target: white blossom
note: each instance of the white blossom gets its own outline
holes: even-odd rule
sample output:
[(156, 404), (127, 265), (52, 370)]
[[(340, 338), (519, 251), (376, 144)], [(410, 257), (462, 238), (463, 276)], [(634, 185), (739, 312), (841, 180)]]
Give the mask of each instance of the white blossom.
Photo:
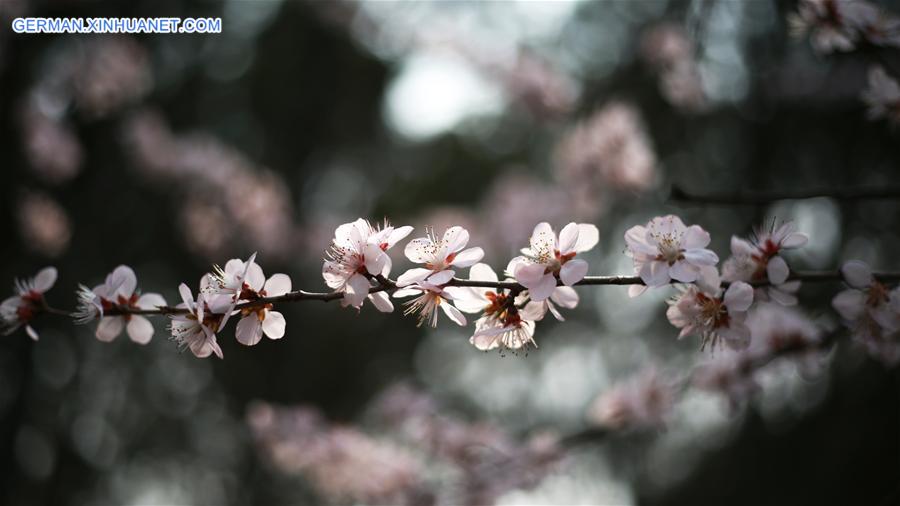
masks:
[(889, 292), (885, 285), (875, 280), (868, 265), (860, 261), (850, 260), (842, 266), (841, 271), (845, 281), (851, 287), (839, 293), (832, 299), (832, 305), (844, 320), (855, 340), (866, 348), (870, 355), (891, 364), (900, 361), (900, 289)]
[(44, 309), (44, 295), (55, 283), (58, 273), (54, 267), (46, 267), (37, 273), (36, 277), (29, 279), (16, 279), (15, 284), (16, 295), (6, 298), (0, 305), (0, 326), (4, 334), (8, 335), (24, 325), (27, 334), (34, 340), (38, 340), (38, 334), (30, 324), (34, 317)]
[(797, 232), (793, 224), (789, 222), (767, 230), (758, 230), (752, 242), (733, 236), (731, 240), (731, 248), (732, 256), (724, 262), (722, 270), (722, 279), (729, 282), (737, 281), (754, 282), (768, 281), (770, 285), (756, 290), (756, 298), (760, 300), (771, 299), (783, 305), (794, 305), (798, 302), (795, 294), (800, 288), (800, 281), (787, 281), (790, 272), (787, 264), (781, 255), (781, 251), (803, 247), (808, 241), (808, 237), (804, 234)]
[(812, 48), (820, 54), (835, 52), (847, 52), (856, 48), (867, 29), (876, 23), (880, 13), (877, 8), (866, 2), (858, 0), (800, 0), (797, 13), (790, 15), (788, 19), (792, 33), (797, 36), (809, 35)]
[(228, 320), (235, 304), (232, 298), (226, 294), (214, 294), (203, 290), (199, 291), (195, 301), (190, 289), (186, 284), (182, 283), (179, 287), (179, 292), (183, 302), (176, 307), (188, 310), (187, 314), (176, 314), (170, 316), (170, 324), (171, 338), (182, 349), (189, 348), (194, 355), (199, 358), (206, 358), (213, 354), (222, 359), (223, 355), (221, 348), (217, 342), (216, 333), (224, 327)]
[[(508, 290), (482, 287), (449, 287), (448, 290), (453, 290), (456, 305), (461, 311), (482, 315), (476, 322), (476, 329), (469, 342), (480, 350), (485, 351), (495, 349), (516, 351), (528, 345), (537, 346), (534, 340), (534, 321), (524, 317), (524, 311), (519, 311), (515, 300), (510, 299), (511, 295)], [(498, 276), (488, 264), (478, 263), (470, 268), (469, 279), (477, 281), (498, 282)]]
[(400, 298), (411, 296), (417, 297), (405, 303), (404, 315), (418, 314), (418, 327), (427, 322), (432, 327), (437, 327), (438, 315), (437, 308), (441, 309), (452, 322), (464, 327), (467, 323), (465, 316), (450, 302), (455, 300), (452, 288), (433, 284), (428, 281), (423, 281), (396, 291), (393, 296)]
[(154, 293), (141, 294), (136, 291), (137, 281), (134, 271), (128, 266), (120, 265), (107, 276), (104, 283), (96, 286), (92, 289), (82, 286), (78, 292), (79, 302), (76, 319), (80, 323), (86, 323), (98, 317), (100, 321), (94, 335), (102, 342), (111, 342), (125, 329), (130, 339), (139, 344), (147, 344), (152, 338), (154, 331), (152, 323), (144, 316), (137, 314), (127, 314), (104, 316), (105, 312), (111, 309), (134, 310), (151, 310), (161, 306), (166, 306), (166, 302), (161, 295)]
[(895, 123), (900, 125), (900, 83), (895, 79), (889, 76), (882, 66), (872, 66), (868, 74), (868, 86), (862, 93), (862, 99), (868, 105), (867, 117), (872, 120), (886, 118)]
[(391, 312), (393, 307), (387, 294), (382, 292), (369, 293), (372, 286), (369, 277), (388, 276), (393, 265), (386, 251), (412, 232), (412, 227), (407, 226), (395, 228), (385, 222), (381, 228), (375, 228), (367, 221), (361, 218), (354, 222), (343, 224), (336, 229), (332, 244), (327, 251), (322, 273), (326, 284), (335, 291), (343, 294), (342, 306), (351, 306), (359, 309), (367, 297), (381, 312)]
[(650, 366), (634, 377), (617, 384), (597, 397), (588, 409), (587, 417), (593, 424), (613, 429), (648, 429), (664, 427), (674, 406), (677, 395), (676, 383), (662, 376), (655, 367)]
[(689, 335), (698, 334), (701, 338), (701, 350), (709, 344), (712, 348), (724, 341), (730, 348), (742, 348), (748, 346), (750, 339), (750, 331), (745, 323), (747, 312), (753, 301), (753, 288), (746, 283), (738, 281), (730, 284), (723, 296), (721, 289), (711, 290), (707, 287), (692, 285), (680, 289), (680, 293), (669, 301), (670, 306), (667, 311), (667, 317), (672, 325), (680, 329), (679, 339)]
[(714, 252), (706, 248), (710, 241), (710, 235), (698, 225), (686, 227), (679, 217), (672, 215), (653, 218), (646, 226), (634, 226), (624, 233), (629, 255), (633, 258), (635, 274), (639, 276), (646, 286), (634, 285), (629, 288), (629, 295), (633, 297), (641, 294), (648, 287), (658, 287), (667, 285), (672, 280), (688, 283), (697, 282), (703, 267), (717, 265), (719, 258)]
[(523, 255), (515, 258), (510, 262), (510, 269), (518, 282), (529, 290), (531, 299), (535, 301), (542, 301), (551, 296), (560, 281), (568, 287), (582, 280), (587, 273), (589, 266), (585, 259), (575, 258), (578, 254), (591, 250), (599, 241), (599, 231), (593, 224), (582, 224), (570, 223), (563, 228), (558, 237), (549, 224), (543, 221), (534, 228), (530, 241), (530, 247), (522, 249)]
[(405, 247), (405, 255), (411, 261), (418, 264), (424, 264), (424, 268), (415, 268), (409, 270), (397, 278), (397, 285), (401, 287), (424, 281), (439, 285), (445, 283), (455, 275), (455, 271), (450, 269), (454, 267), (460, 268), (469, 267), (480, 261), (485, 255), (481, 247), (465, 248), (469, 240), (469, 232), (461, 226), (455, 226), (447, 229), (439, 241), (434, 234), (432, 229), (427, 236), (411, 240)]
[[(241, 318), (236, 327), (235, 335), (238, 341), (243, 344), (249, 346), (257, 344), (264, 334), (271, 339), (279, 339), (284, 336), (286, 325), (286, 320), (280, 312), (272, 310), (274, 304), (266, 303), (240, 309)], [(275, 274), (266, 280), (261, 269), (249, 271), (244, 286), (239, 297), (239, 301), (254, 302), (263, 298), (283, 295), (291, 291), (292, 285), (290, 277), (281, 273)]]

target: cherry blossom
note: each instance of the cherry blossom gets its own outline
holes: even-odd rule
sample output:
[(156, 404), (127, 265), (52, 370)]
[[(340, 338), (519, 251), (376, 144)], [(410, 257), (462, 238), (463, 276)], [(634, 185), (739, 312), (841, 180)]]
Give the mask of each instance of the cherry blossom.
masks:
[(754, 282), (767, 281), (772, 285), (756, 289), (756, 298), (762, 300), (770, 298), (784, 305), (793, 305), (797, 303), (796, 293), (800, 287), (800, 281), (787, 281), (789, 274), (789, 266), (780, 254), (784, 250), (800, 248), (808, 242), (808, 237), (804, 234), (797, 232), (793, 224), (788, 221), (777, 228), (757, 231), (755, 238), (752, 242), (733, 236), (731, 242), (732, 256), (723, 263), (722, 279), (730, 282), (737, 281)]
[(463, 268), (469, 267), (483, 259), (484, 253), (480, 247), (464, 249), (469, 242), (469, 232), (458, 225), (447, 229), (439, 241), (434, 234), (432, 229), (427, 236), (411, 240), (405, 247), (405, 255), (411, 261), (418, 264), (424, 264), (424, 268), (416, 268), (408, 270), (397, 279), (397, 285), (401, 287), (424, 281), (434, 284), (444, 284), (456, 274), (451, 267)]
[(747, 312), (753, 301), (753, 288), (746, 283), (739, 281), (731, 284), (722, 296), (721, 289), (714, 290), (696, 285), (692, 285), (681, 289), (679, 294), (670, 300), (666, 315), (672, 325), (680, 329), (679, 339), (695, 333), (701, 337), (701, 351), (708, 344), (715, 348), (722, 340), (731, 348), (743, 348), (749, 344), (751, 333), (745, 323)]
[(147, 344), (152, 338), (155, 329), (147, 318), (138, 314), (126, 314), (110, 316), (104, 316), (104, 312), (113, 309), (136, 310), (150, 310), (166, 305), (166, 301), (157, 293), (140, 294), (136, 291), (137, 281), (134, 271), (126, 265), (120, 265), (107, 276), (104, 283), (96, 286), (92, 289), (82, 286), (78, 293), (80, 301), (76, 319), (79, 323), (86, 323), (98, 317), (100, 321), (94, 335), (102, 342), (111, 342), (125, 329), (130, 339), (139, 344)]
[(750, 399), (761, 388), (753, 375), (753, 370), (750, 366), (751, 355), (743, 351), (731, 351), (717, 355), (700, 364), (695, 370), (691, 378), (691, 383), (698, 388), (712, 392), (722, 394), (726, 397), (733, 410)]
[(206, 292), (217, 294), (229, 294), (233, 300), (238, 300), (242, 291), (247, 284), (249, 278), (256, 280), (260, 278), (264, 279), (261, 268), (254, 262), (258, 254), (254, 253), (245, 261), (238, 259), (231, 259), (226, 263), (224, 269), (214, 264), (214, 273), (207, 274), (205, 280), (201, 282), (201, 289)]
[(811, 44), (815, 51), (821, 54), (825, 54), (838, 51), (845, 52), (855, 49), (865, 30), (876, 22), (880, 12), (873, 6), (860, 0), (801, 0), (798, 7), (798, 12), (788, 18), (792, 33), (798, 36), (809, 34)]
[(17, 294), (6, 299), (0, 304), (0, 326), (6, 336), (24, 325), (27, 334), (34, 340), (38, 340), (38, 334), (30, 324), (37, 314), (44, 310), (44, 294), (54, 285), (58, 275), (57, 270), (53, 267), (46, 267), (38, 272), (34, 278), (15, 281), (15, 290)]
[(467, 321), (464, 315), (450, 302), (456, 299), (453, 293), (453, 287), (433, 284), (428, 281), (422, 281), (396, 291), (393, 295), (398, 298), (416, 296), (416, 298), (405, 303), (404, 315), (418, 314), (418, 327), (427, 322), (432, 327), (437, 327), (438, 315), (438, 307), (455, 323), (461, 326), (465, 326)]
[(559, 281), (568, 286), (574, 285), (585, 277), (589, 267), (586, 261), (575, 257), (579, 254), (591, 250), (599, 241), (599, 231), (593, 224), (582, 224), (570, 223), (561, 230), (559, 238), (548, 223), (542, 222), (534, 228), (530, 241), (530, 247), (522, 249), (523, 255), (515, 258), (510, 262), (510, 269), (518, 282), (529, 290), (531, 299), (535, 301), (543, 301), (552, 295)]
[(642, 429), (660, 428), (665, 426), (666, 421), (674, 406), (677, 392), (675, 382), (661, 375), (655, 367), (651, 366), (636, 376), (614, 386), (599, 396), (588, 409), (587, 416), (590, 421), (597, 425), (614, 429), (623, 429), (627, 428)]
[(176, 307), (188, 309), (188, 314), (180, 314), (170, 315), (171, 320), (170, 325), (171, 339), (177, 343), (180, 348), (189, 348), (196, 357), (201, 358), (209, 357), (213, 353), (221, 359), (223, 355), (222, 351), (217, 342), (216, 333), (224, 327), (234, 307), (234, 302), (229, 295), (221, 294), (214, 294), (202, 291), (198, 292), (196, 300), (194, 300), (191, 290), (186, 284), (182, 283), (179, 287), (179, 292), (183, 302)]
[(841, 316), (852, 331), (854, 339), (865, 347), (871, 356), (881, 359), (888, 363), (896, 363), (900, 358), (900, 291), (889, 292), (885, 285), (875, 280), (868, 265), (860, 261), (852, 260), (842, 266), (841, 271), (845, 281), (851, 287), (839, 293), (832, 299), (832, 306)]
[[(279, 312), (272, 310), (274, 304), (267, 303), (240, 309), (241, 318), (237, 325), (235, 334), (238, 341), (249, 346), (257, 344), (264, 334), (271, 339), (279, 339), (284, 336), (286, 324), (284, 316)], [(265, 280), (260, 267), (257, 278), (255, 271), (249, 272), (238, 300), (252, 302), (263, 298), (279, 296), (290, 292), (292, 287), (291, 279), (286, 274), (278, 273)]]
[(653, 218), (646, 226), (634, 226), (625, 233), (625, 240), (628, 247), (628, 253), (633, 258), (635, 274), (640, 276), (647, 286), (633, 285), (629, 288), (629, 295), (633, 297), (641, 294), (648, 287), (658, 287), (667, 285), (672, 280), (688, 283), (697, 281), (704, 266), (715, 266), (719, 260), (717, 255), (706, 247), (710, 241), (710, 235), (698, 225), (686, 227), (679, 217), (672, 215)]
[[(530, 344), (537, 347), (534, 338), (534, 321), (526, 318), (518, 309), (508, 290), (477, 287), (448, 287), (454, 293), (456, 305), (461, 311), (482, 315), (476, 322), (476, 330), (469, 342), (481, 351), (496, 349), (516, 351)], [(488, 264), (478, 263), (470, 268), (469, 279), (479, 281), (498, 282), (498, 276)]]
[(381, 228), (375, 228), (367, 221), (361, 218), (354, 222), (343, 224), (336, 229), (332, 244), (327, 251), (322, 273), (327, 285), (336, 291), (343, 293), (342, 306), (352, 306), (359, 309), (367, 297), (381, 312), (392, 312), (393, 307), (387, 294), (382, 292), (369, 293), (372, 287), (370, 277), (389, 275), (392, 263), (386, 251), (412, 232), (412, 227), (407, 226), (395, 228), (385, 222)]
[(900, 83), (895, 79), (889, 76), (882, 66), (873, 66), (868, 72), (868, 86), (862, 93), (862, 99), (868, 105), (867, 117), (873, 120), (886, 118), (895, 123), (900, 124)]

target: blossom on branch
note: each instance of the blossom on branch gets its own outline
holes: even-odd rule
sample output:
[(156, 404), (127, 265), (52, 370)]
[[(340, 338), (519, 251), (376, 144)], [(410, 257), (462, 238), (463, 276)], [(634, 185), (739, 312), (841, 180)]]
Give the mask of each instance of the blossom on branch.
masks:
[(405, 255), (411, 261), (418, 264), (424, 264), (424, 268), (415, 268), (409, 270), (397, 278), (397, 285), (401, 287), (424, 281), (434, 284), (442, 284), (454, 276), (456, 272), (450, 269), (456, 267), (460, 268), (469, 267), (480, 261), (484, 255), (484, 251), (479, 247), (464, 249), (469, 242), (469, 232), (458, 225), (447, 229), (441, 239), (437, 239), (432, 230), (428, 232), (428, 236), (411, 240), (405, 247)]
[(0, 327), (3, 333), (8, 335), (24, 325), (27, 334), (34, 340), (38, 340), (38, 334), (30, 324), (37, 314), (44, 310), (44, 295), (55, 283), (58, 273), (54, 267), (46, 267), (37, 273), (34, 278), (15, 281), (15, 290), (17, 294), (6, 299), (0, 304)]
[(566, 286), (570, 286), (582, 280), (587, 273), (589, 266), (583, 259), (575, 258), (577, 254), (589, 251), (599, 242), (599, 231), (595, 225), (570, 223), (563, 228), (558, 237), (549, 224), (543, 221), (534, 228), (530, 241), (530, 247), (521, 249), (523, 255), (515, 258), (511, 261), (508, 268), (514, 275), (516, 280), (529, 290), (531, 299), (535, 301), (542, 301), (551, 296), (560, 281)]
[(381, 292), (369, 293), (372, 286), (370, 278), (378, 276), (388, 276), (393, 263), (385, 252), (412, 232), (412, 227), (407, 226), (394, 228), (386, 221), (382, 227), (375, 228), (367, 221), (361, 218), (354, 222), (343, 224), (336, 229), (332, 244), (327, 251), (322, 273), (327, 286), (343, 294), (342, 306), (351, 306), (359, 309), (367, 297), (381, 312), (392, 312), (393, 307), (387, 294)]
[(804, 36), (809, 34), (812, 47), (817, 53), (846, 52), (854, 50), (870, 28), (879, 23), (880, 12), (875, 6), (860, 0), (801, 0), (797, 12), (787, 17), (791, 32), (796, 36)]
[(900, 288), (890, 292), (887, 287), (874, 278), (868, 265), (860, 261), (850, 260), (842, 266), (841, 271), (845, 281), (851, 287), (839, 293), (832, 299), (832, 305), (852, 331), (853, 338), (863, 346), (872, 357), (890, 364), (900, 362)]
[(182, 283), (178, 288), (183, 302), (176, 307), (187, 309), (188, 314), (180, 314), (170, 315), (171, 320), (170, 324), (171, 338), (182, 349), (189, 348), (194, 355), (199, 358), (209, 357), (213, 353), (221, 359), (223, 355), (222, 351), (217, 342), (216, 333), (224, 327), (228, 320), (235, 304), (229, 295), (221, 294), (214, 294), (200, 290), (195, 301), (190, 289), (186, 284)]
[(793, 224), (789, 222), (767, 230), (760, 230), (755, 233), (755, 239), (749, 241), (733, 236), (731, 240), (731, 248), (732, 256), (723, 263), (722, 279), (729, 282), (739, 281), (752, 282), (768, 281), (771, 285), (756, 290), (756, 299), (765, 300), (769, 298), (783, 305), (793, 305), (797, 303), (796, 293), (800, 287), (800, 281), (787, 281), (790, 272), (787, 263), (780, 254), (784, 250), (800, 248), (808, 242), (808, 237), (804, 234), (797, 232)]
[(731, 284), (723, 295), (721, 288), (713, 289), (692, 285), (680, 289), (680, 293), (668, 301), (670, 306), (665, 314), (672, 325), (680, 329), (679, 339), (694, 334), (701, 336), (701, 351), (708, 345), (714, 348), (723, 341), (731, 348), (745, 348), (750, 342), (750, 331), (745, 323), (747, 312), (753, 301), (753, 288), (746, 283), (739, 281)]
[[(495, 349), (516, 351), (528, 345), (537, 346), (534, 340), (534, 321), (526, 317), (518, 308), (515, 298), (508, 290), (477, 287), (451, 287), (456, 295), (456, 304), (461, 311), (482, 315), (476, 322), (476, 330), (470, 339), (470, 343), (480, 350), (485, 351)], [(481, 263), (471, 266), (469, 278), (476, 281), (498, 282), (498, 275), (486, 264)]]
[[(889, 76), (882, 66), (873, 66), (868, 72), (868, 87), (862, 92), (861, 97), (868, 107), (867, 115), (870, 120), (885, 118), (896, 124), (900, 124), (900, 83), (895, 79)], [(900, 26), (897, 31), (900, 32)]]
[[(235, 336), (240, 343), (249, 346), (257, 344), (264, 334), (271, 339), (280, 339), (285, 335), (286, 322), (282, 313), (272, 310), (274, 306), (271, 302), (240, 309), (241, 318), (236, 327)], [(280, 273), (275, 274), (266, 280), (260, 267), (258, 274), (248, 275), (238, 299), (239, 301), (254, 302), (266, 297), (273, 297), (283, 295), (291, 291), (292, 286), (291, 279), (286, 274)]]
[[(417, 314), (418, 320), (417, 327), (427, 322), (433, 328), (437, 327), (438, 315), (437, 308), (441, 309), (451, 321), (461, 326), (465, 326), (467, 321), (464, 315), (450, 302), (456, 299), (453, 294), (456, 287), (446, 287), (442, 284), (434, 284), (429, 281), (425, 280), (415, 284), (396, 291), (393, 296), (398, 298), (416, 296), (416, 298), (405, 303), (404, 315)], [(452, 273), (447, 276), (450, 271), (441, 274), (443, 278), (452, 277)], [(445, 283), (450, 279), (440, 279)]]
[(152, 338), (155, 329), (147, 318), (138, 314), (127, 314), (104, 316), (105, 312), (111, 309), (132, 310), (152, 310), (166, 305), (164, 298), (156, 293), (139, 294), (136, 290), (137, 282), (135, 273), (129, 266), (121, 265), (106, 277), (105, 282), (90, 289), (82, 285), (78, 293), (79, 306), (75, 314), (76, 323), (87, 323), (99, 317), (100, 321), (94, 335), (102, 342), (111, 342), (125, 329), (130, 339), (139, 344), (147, 344)]
[(689, 284), (700, 279), (702, 267), (715, 266), (719, 260), (717, 255), (706, 247), (710, 241), (710, 234), (697, 225), (686, 227), (679, 217), (672, 215), (653, 218), (646, 226), (634, 226), (625, 233), (625, 239), (628, 249), (628, 254), (633, 258), (635, 274), (641, 277), (646, 286), (632, 285), (629, 289), (629, 296), (633, 297), (641, 294), (649, 287), (658, 287), (668, 285), (672, 279)]
[(588, 420), (595, 425), (613, 429), (651, 429), (664, 427), (676, 401), (677, 393), (677, 386), (675, 382), (661, 375), (655, 367), (648, 367), (636, 376), (614, 386), (597, 397), (588, 409), (587, 414)]

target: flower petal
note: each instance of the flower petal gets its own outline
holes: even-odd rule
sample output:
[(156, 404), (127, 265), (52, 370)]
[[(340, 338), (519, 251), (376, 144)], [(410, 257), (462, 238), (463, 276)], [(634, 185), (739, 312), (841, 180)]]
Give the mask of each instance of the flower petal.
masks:
[(644, 285), (630, 285), (627, 292), (629, 297), (632, 298), (638, 297), (646, 291), (648, 287)]
[(413, 239), (405, 246), (404, 253), (409, 260), (415, 263), (436, 263), (437, 245), (434, 244), (430, 238), (423, 237)]
[(681, 242), (682, 248), (686, 249), (701, 249), (706, 247), (711, 242), (710, 234), (698, 225), (693, 225), (688, 227), (685, 232)]
[(379, 311), (384, 313), (388, 313), (393, 312), (394, 308), (389, 296), (386, 292), (382, 291), (369, 294), (368, 298), (375, 308)]
[(59, 274), (55, 267), (46, 267), (38, 272), (34, 279), (34, 287), (38, 292), (43, 293), (50, 289), (55, 283)]
[[(249, 286), (253, 290), (258, 292), (258, 291), (262, 290), (265, 284), (266, 280), (263, 270), (258, 264), (254, 263), (248, 265), (241, 281)], [(240, 290), (240, 286), (235, 288)]]
[(541, 264), (527, 264), (521, 263), (516, 266), (514, 275), (516, 280), (521, 284), (527, 288), (534, 286), (540, 282), (545, 276), (546, 267)]
[(574, 309), (579, 304), (579, 296), (576, 290), (567, 286), (560, 286), (556, 288), (551, 296), (551, 300), (562, 307), (568, 309)]
[(628, 247), (632, 252), (636, 252), (654, 256), (658, 254), (658, 248), (654, 245), (647, 243), (648, 231), (646, 227), (638, 225), (639, 226), (634, 226), (627, 230), (624, 237)]
[(290, 278), (288, 275), (281, 273), (276, 273), (269, 278), (264, 285), (264, 289), (267, 297), (279, 296), (288, 293), (292, 290), (292, 283)]
[(782, 257), (776, 255), (770, 259), (767, 264), (767, 275), (770, 282), (774, 284), (782, 284), (787, 280), (789, 273), (788, 265)]
[(497, 282), (499, 278), (490, 265), (483, 263), (477, 263), (470, 268), (469, 275), (469, 279), (481, 281), (486, 281)]
[(136, 303), (137, 307), (141, 309), (155, 309), (158, 307), (163, 307), (167, 305), (165, 299), (160, 295), (156, 293), (146, 293), (141, 295), (138, 299)]
[(579, 230), (578, 239), (574, 249), (578, 253), (582, 253), (592, 249), (599, 243), (599, 230), (595, 225), (591, 224), (582, 223), (578, 225)]
[(238, 322), (235, 329), (235, 336), (238, 342), (247, 346), (252, 346), (257, 344), (262, 338), (262, 326), (255, 312), (241, 318)]
[(437, 286), (441, 286), (445, 284), (451, 280), (455, 275), (455, 271), (451, 270), (443, 270), (429, 276), (426, 281), (431, 284)]
[(116, 338), (122, 332), (124, 325), (124, 317), (119, 316), (101, 318), (95, 333), (97, 339), (104, 342), (110, 342)]
[(357, 273), (349, 278), (345, 287), (345, 293), (346, 299), (353, 307), (360, 308), (369, 292), (371, 285), (366, 277)]
[(536, 254), (542, 252), (549, 252), (552, 254), (556, 249), (556, 236), (548, 222), (540, 222), (534, 229), (530, 241), (530, 249)]
[(397, 286), (402, 287), (420, 283), (430, 276), (433, 272), (432, 270), (423, 268), (414, 268), (408, 270), (399, 276), (396, 281)]
[(728, 309), (729, 313), (733, 311), (742, 312), (747, 311), (752, 304), (754, 292), (752, 287), (748, 284), (744, 282), (739, 281), (731, 284), (724, 294), (723, 300)]
[(454, 306), (450, 303), (445, 301), (443, 303), (439, 304), (444, 312), (452, 321), (460, 326), (465, 326), (467, 323), (465, 316)]
[(484, 256), (484, 251), (479, 247), (474, 247), (461, 251), (449, 265), (462, 268), (471, 266), (480, 261)]
[(444, 256), (461, 251), (467, 244), (469, 240), (469, 234), (467, 230), (459, 226), (455, 226), (446, 230), (441, 241), (441, 251)]
[(580, 259), (574, 259), (565, 263), (560, 270), (560, 279), (565, 285), (570, 286), (582, 280), (588, 272), (589, 267), (588, 262)]
[(560, 232), (559, 237), (559, 244), (558, 248), (561, 254), (567, 254), (575, 251), (575, 247), (579, 239), (579, 228), (578, 224), (571, 222), (564, 227)]
[(369, 243), (363, 246), (362, 252), (365, 260), (366, 269), (371, 275), (376, 276), (382, 274), (383, 271), (387, 262), (387, 256), (383, 250), (377, 245)]
[(111, 273), (107, 282), (108, 288), (115, 290), (115, 294), (128, 298), (134, 293), (137, 285), (137, 280), (134, 272), (128, 265), (120, 265)]
[(184, 303), (189, 310), (193, 311), (194, 302), (193, 296), (189, 287), (184, 283), (179, 284), (179, 293)]
[(286, 321), (284, 317), (280, 312), (274, 311), (268, 311), (265, 318), (262, 322), (262, 331), (271, 339), (280, 339), (284, 336), (286, 327)]
[(797, 232), (790, 234), (782, 240), (781, 245), (782, 249), (792, 249), (799, 248), (805, 246), (808, 242), (808, 236), (805, 234)]
[(850, 260), (841, 267), (841, 272), (847, 284), (854, 288), (862, 289), (868, 287), (873, 283), (874, 279), (872, 275), (870, 267), (865, 263), (857, 260)]
[(531, 287), (528, 287), (531, 298), (534, 301), (543, 301), (551, 296), (557, 285), (557, 280), (552, 274), (546, 274), (538, 282)]
[(154, 333), (154, 329), (152, 323), (146, 318), (140, 315), (133, 315), (127, 325), (126, 330), (128, 335), (133, 342), (143, 345), (145, 345), (150, 342)]
[(685, 261), (676, 261), (669, 269), (669, 275), (671, 278), (681, 282), (690, 283), (696, 281), (699, 275), (699, 268)]
[(668, 284), (670, 280), (668, 265), (666, 262), (658, 261), (650, 261), (643, 266), (639, 274), (641, 278), (648, 287), (660, 287)]
[(697, 266), (714, 265), (718, 263), (719, 259), (716, 253), (708, 249), (686, 249), (683, 253), (685, 259), (689, 262)]
[(403, 227), (398, 227), (392, 230), (388, 237), (387, 242), (387, 247), (388, 249), (392, 248), (395, 244), (409, 235), (413, 231), (413, 227), (409, 226), (401, 226)]
[(538, 302), (534, 301), (529, 301), (519, 312), (520, 317), (523, 319), (533, 321), (541, 321), (544, 317), (549, 306), (549, 304), (545, 301)]
[(854, 321), (859, 319), (865, 307), (865, 294), (859, 290), (851, 289), (839, 292), (832, 300), (832, 306), (845, 320)]

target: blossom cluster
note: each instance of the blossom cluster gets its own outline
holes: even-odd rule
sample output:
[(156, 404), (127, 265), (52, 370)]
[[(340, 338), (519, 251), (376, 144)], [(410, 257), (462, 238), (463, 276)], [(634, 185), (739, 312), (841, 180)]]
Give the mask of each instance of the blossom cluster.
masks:
[[(294, 292), (289, 275), (278, 273), (267, 278), (253, 253), (247, 260), (233, 259), (203, 276), (195, 291), (183, 282), (179, 287), (180, 304), (171, 308), (160, 294), (139, 292), (136, 273), (128, 266), (119, 266), (94, 288), (82, 285), (77, 293), (80, 304), (72, 314), (50, 309), (43, 297), (56, 281), (56, 269), (44, 268), (34, 279), (17, 282), (15, 294), (0, 305), (3, 327), (8, 333), (22, 326), (36, 340), (38, 335), (30, 324), (39, 313), (56, 311), (71, 315), (79, 324), (98, 320), (95, 336), (108, 343), (125, 331), (132, 341), (146, 345), (155, 333), (147, 315), (168, 315), (170, 339), (199, 357), (224, 356), (217, 337), (232, 317), (239, 319), (234, 331), (238, 343), (254, 346), (265, 336), (278, 340), (285, 335), (286, 319), (274, 304), (301, 299), (338, 300), (342, 306), (360, 310), (367, 300), (382, 313), (394, 311), (393, 299), (404, 299), (404, 314), (416, 316), (420, 325), (436, 326), (442, 313), (456, 325), (467, 326), (467, 313), (476, 316), (469, 342), (479, 350), (517, 351), (536, 346), (535, 325), (549, 313), (563, 322), (563, 310), (575, 309), (581, 299), (572, 286), (588, 283), (605, 284), (602, 278), (588, 278), (589, 265), (583, 256), (599, 243), (599, 229), (593, 224), (571, 222), (557, 231), (546, 221), (537, 224), (521, 254), (511, 259), (501, 275), (482, 261), (485, 251), (469, 244), (469, 232), (461, 226), (452, 226), (439, 235), (431, 229), (404, 244), (405, 258), (414, 265), (393, 280), (390, 250), (413, 232), (411, 226), (374, 225), (363, 218), (338, 226), (323, 263), (322, 276), (331, 293)], [(636, 297), (648, 290), (674, 286), (675, 294), (668, 301), (666, 316), (682, 337), (697, 335), (701, 348), (743, 350), (760, 345), (747, 318), (763, 304), (796, 306), (800, 280), (792, 279), (785, 254), (806, 244), (809, 239), (789, 222), (757, 229), (750, 238), (731, 237), (731, 255), (718, 268), (719, 256), (709, 248), (711, 235), (699, 225), (687, 225), (676, 215), (665, 215), (628, 229), (624, 235), (627, 254), (632, 258), (635, 278), (628, 295)], [(900, 359), (900, 289), (887, 290), (863, 263), (852, 261), (841, 270), (850, 288), (835, 297), (833, 305), (856, 337), (875, 357), (893, 363)], [(456, 276), (458, 271), (468, 268), (468, 279)]]

